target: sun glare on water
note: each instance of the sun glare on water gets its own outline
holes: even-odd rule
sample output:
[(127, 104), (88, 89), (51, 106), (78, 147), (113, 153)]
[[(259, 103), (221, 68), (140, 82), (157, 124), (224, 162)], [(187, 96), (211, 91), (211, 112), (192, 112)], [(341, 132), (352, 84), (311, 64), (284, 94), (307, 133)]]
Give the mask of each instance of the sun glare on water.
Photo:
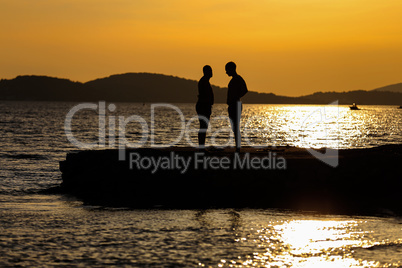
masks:
[(371, 261), (365, 261), (354, 258), (353, 254), (353, 248), (360, 247), (358, 248), (372, 246), (369, 241), (365, 239), (366, 233), (360, 230), (358, 221), (350, 220), (351, 221), (323, 220), (293, 220), (289, 221), (282, 221), (264, 228), (253, 230), (255, 235), (248, 235), (238, 238), (235, 242), (245, 244), (250, 243), (262, 251), (252, 253), (245, 259), (240, 257), (236, 260), (221, 260), (219, 267), (313, 267), (319, 268), (326, 267), (379, 267), (378, 263)]

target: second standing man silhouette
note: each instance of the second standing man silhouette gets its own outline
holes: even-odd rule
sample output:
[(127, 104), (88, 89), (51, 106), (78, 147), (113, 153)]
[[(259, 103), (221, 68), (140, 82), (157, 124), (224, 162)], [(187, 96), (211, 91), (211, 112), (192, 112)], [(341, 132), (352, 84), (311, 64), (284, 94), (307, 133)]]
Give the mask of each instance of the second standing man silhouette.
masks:
[(236, 69), (236, 64), (233, 62), (228, 62), (225, 67), (226, 72), (228, 76), (232, 77), (228, 85), (227, 100), (228, 108), (228, 112), (235, 138), (236, 147), (236, 151), (240, 151), (241, 143), (240, 125), (240, 121), (242, 109), (242, 104), (240, 98), (244, 96), (248, 91), (246, 84), (244, 80), (241, 76), (237, 74)]

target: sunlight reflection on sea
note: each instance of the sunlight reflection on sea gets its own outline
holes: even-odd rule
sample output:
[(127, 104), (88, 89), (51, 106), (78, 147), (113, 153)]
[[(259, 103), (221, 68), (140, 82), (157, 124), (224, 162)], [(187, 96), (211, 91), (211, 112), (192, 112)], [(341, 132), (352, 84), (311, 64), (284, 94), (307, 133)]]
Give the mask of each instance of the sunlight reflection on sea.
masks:
[[(401, 223), (399, 218), (390, 218), (304, 214), (287, 211), (265, 210), (137, 210), (91, 207), (62, 195), (42, 195), (37, 192), (61, 184), (58, 162), (65, 159), (67, 152), (78, 150), (66, 138), (64, 128), (65, 116), (75, 103), (19, 102), (0, 102), (1, 125), (0, 162), (0, 266), (98, 266), (114, 265), (121, 266), (154, 266), (262, 267), (401, 267)], [(362, 110), (352, 111), (346, 106), (306, 105), (248, 105), (244, 104), (242, 119), (243, 144), (257, 146), (286, 146), (344, 148), (364, 148), (388, 144), (401, 144), (402, 110), (389, 106), (361, 106)], [(155, 144), (164, 145), (175, 140), (183, 129), (177, 111), (162, 109), (155, 114), (153, 131)], [(86, 110), (76, 114), (72, 123), (73, 133), (78, 140), (90, 143), (97, 142), (99, 133), (99, 118), (97, 112)], [(231, 133), (229, 123), (223, 116), (227, 115), (227, 105), (214, 105), (207, 143), (214, 139), (218, 145), (227, 144)], [(151, 104), (116, 103), (116, 111), (107, 113), (107, 123), (112, 117), (139, 115), (151, 126)], [(126, 137), (129, 142), (138, 141), (142, 136), (138, 123), (129, 123), (126, 128)], [(198, 124), (196, 120), (187, 126), (194, 131), (189, 134), (189, 140), (183, 138), (174, 146), (189, 146), (189, 141), (196, 143)], [(194, 104), (178, 104), (187, 122), (196, 115)], [(119, 143), (117, 126), (115, 146)], [(106, 142), (111, 137), (107, 131)]]
[(225, 209), (195, 210), (132, 210), (123, 208), (111, 209), (84, 205), (80, 202), (54, 196), (39, 196), (19, 197), (0, 212), (0, 220), (3, 231), (0, 235), (0, 265), (8, 266), (17, 265), (33, 266), (54, 265), (69, 266), (79, 264), (83, 266), (125, 265), (136, 266), (215, 267), (397, 267), (401, 264), (401, 252), (402, 240), (399, 235), (401, 231), (400, 220), (372, 217), (322, 215), (267, 209), (262, 210), (244, 209), (239, 210)]

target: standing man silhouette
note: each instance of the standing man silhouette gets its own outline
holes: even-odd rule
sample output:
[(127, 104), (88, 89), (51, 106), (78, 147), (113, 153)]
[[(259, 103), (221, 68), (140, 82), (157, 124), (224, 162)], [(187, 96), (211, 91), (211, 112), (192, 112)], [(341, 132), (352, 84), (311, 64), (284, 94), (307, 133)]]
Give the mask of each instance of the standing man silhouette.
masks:
[(203, 67), (203, 72), (204, 76), (199, 80), (198, 87), (198, 100), (196, 105), (196, 109), (198, 116), (200, 124), (200, 129), (198, 135), (199, 147), (204, 150), (205, 144), (206, 134), (212, 109), (212, 106), (214, 102), (214, 96), (213, 92), (212, 87), (209, 81), (212, 76), (213, 76), (212, 69), (208, 64)]
[(236, 147), (236, 151), (240, 151), (241, 143), (240, 125), (240, 121), (242, 109), (242, 104), (240, 98), (244, 96), (248, 91), (246, 84), (244, 80), (241, 76), (237, 74), (236, 69), (236, 64), (233, 62), (228, 62), (225, 67), (227, 75), (232, 77), (228, 85), (227, 100), (228, 108), (228, 112), (235, 138)]

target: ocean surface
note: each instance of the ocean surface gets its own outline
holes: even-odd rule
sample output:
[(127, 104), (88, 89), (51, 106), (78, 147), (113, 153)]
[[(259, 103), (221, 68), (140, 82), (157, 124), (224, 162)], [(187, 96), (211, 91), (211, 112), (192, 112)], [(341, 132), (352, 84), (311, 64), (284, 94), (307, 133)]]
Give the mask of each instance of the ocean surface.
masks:
[[(35, 267), (58, 266), (102, 267), (108, 265), (122, 266), (217, 267), (402, 267), (402, 217), (374, 217), (331, 215), (322, 215), (312, 212), (301, 212), (270, 209), (260, 210), (249, 209), (173, 210), (138, 210), (90, 206), (70, 196), (59, 194), (44, 194), (44, 190), (60, 185), (61, 179), (58, 162), (65, 159), (66, 153), (87, 148), (99, 149), (123, 146), (189, 146), (196, 144), (198, 122), (193, 104), (163, 105), (116, 103), (95, 103), (83, 105), (78, 109), (75, 103), (49, 102), (0, 102), (0, 267), (19, 266)], [(394, 106), (361, 106), (361, 110), (351, 111), (347, 106), (326, 105), (243, 105), (242, 132), (244, 146), (292, 146), (322, 148), (365, 148), (402, 142), (402, 110)], [(210, 146), (233, 146), (225, 105), (214, 105), (207, 140)]]

